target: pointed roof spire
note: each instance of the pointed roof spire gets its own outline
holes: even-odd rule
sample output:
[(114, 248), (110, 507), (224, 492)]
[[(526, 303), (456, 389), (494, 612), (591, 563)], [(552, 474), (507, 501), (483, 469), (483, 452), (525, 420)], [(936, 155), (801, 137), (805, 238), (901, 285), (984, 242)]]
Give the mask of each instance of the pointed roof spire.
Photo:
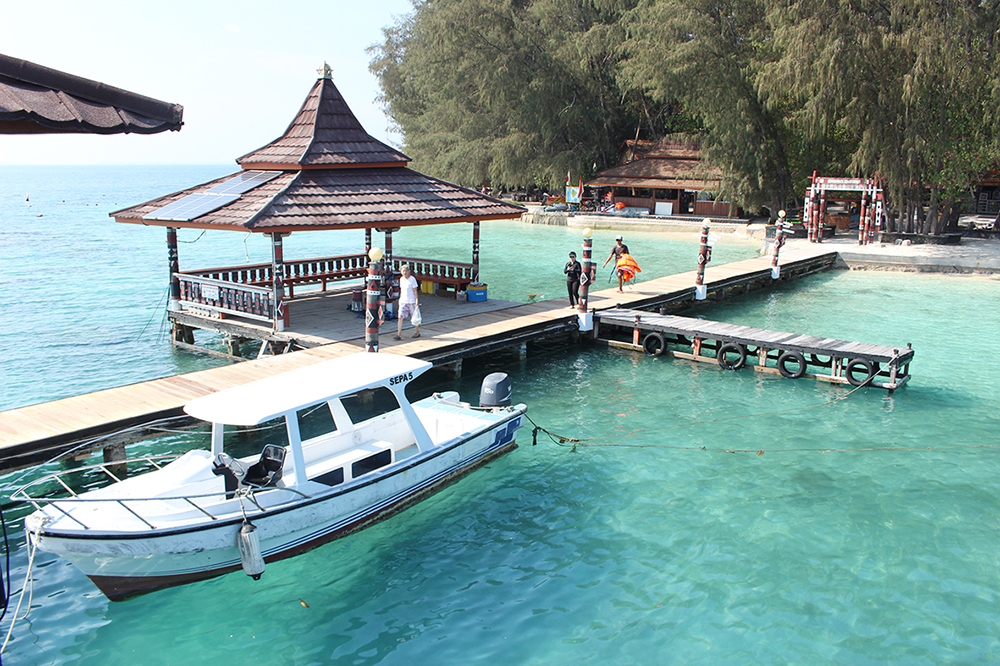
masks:
[(367, 134), (332, 81), (331, 70), (325, 62), (318, 71), (320, 77), (307, 96), (300, 110), (283, 135), (274, 141), (235, 160), (245, 169), (273, 169), (292, 170), (312, 168), (404, 166), (411, 160), (407, 156)]

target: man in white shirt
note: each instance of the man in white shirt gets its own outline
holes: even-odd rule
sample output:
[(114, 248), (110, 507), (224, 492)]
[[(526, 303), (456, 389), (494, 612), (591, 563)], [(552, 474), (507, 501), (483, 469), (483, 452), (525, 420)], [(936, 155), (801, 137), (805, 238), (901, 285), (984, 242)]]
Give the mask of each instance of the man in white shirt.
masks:
[[(413, 312), (417, 309), (419, 305), (418, 301), (419, 285), (415, 277), (411, 276), (409, 264), (402, 264), (400, 268), (401, 273), (400, 284), (399, 311), (397, 319), (397, 333), (394, 337), (395, 340), (402, 340), (402, 329), (403, 321), (412, 316)], [(412, 337), (416, 338), (420, 337), (419, 324), (415, 324), (415, 332)]]

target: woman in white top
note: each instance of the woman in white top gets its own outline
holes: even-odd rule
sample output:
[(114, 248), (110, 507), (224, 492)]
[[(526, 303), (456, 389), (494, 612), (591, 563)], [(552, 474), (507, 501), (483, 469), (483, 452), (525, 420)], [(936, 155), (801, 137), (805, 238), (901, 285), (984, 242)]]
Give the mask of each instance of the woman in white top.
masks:
[[(402, 340), (402, 329), (403, 321), (411, 316), (418, 306), (418, 302), (419, 286), (416, 278), (411, 275), (409, 264), (402, 264), (400, 268), (401, 273), (400, 284), (399, 311), (397, 321), (397, 333), (394, 337), (395, 340)], [(414, 338), (420, 337), (419, 323), (415, 327)]]

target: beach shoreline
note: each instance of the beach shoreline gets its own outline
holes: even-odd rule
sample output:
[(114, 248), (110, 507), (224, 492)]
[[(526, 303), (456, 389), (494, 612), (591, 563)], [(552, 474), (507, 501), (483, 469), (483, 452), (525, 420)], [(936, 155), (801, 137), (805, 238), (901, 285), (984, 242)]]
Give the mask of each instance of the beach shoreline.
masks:
[[(863, 246), (858, 244), (857, 231), (851, 230), (823, 240), (822, 244), (841, 255), (840, 268), (855, 270), (869, 270), (990, 275), (1000, 274), (1000, 239), (962, 237), (960, 243), (953, 245), (886, 243), (876, 241)], [(523, 223), (611, 230), (653, 232), (672, 236), (689, 238), (700, 233), (703, 221), (697, 218), (624, 217), (605, 215), (541, 211), (537, 206), (521, 217)], [(723, 237), (763, 244), (765, 237), (765, 225), (740, 221), (711, 220), (711, 231)], [(809, 243), (807, 238), (787, 238), (785, 247), (790, 248)]]

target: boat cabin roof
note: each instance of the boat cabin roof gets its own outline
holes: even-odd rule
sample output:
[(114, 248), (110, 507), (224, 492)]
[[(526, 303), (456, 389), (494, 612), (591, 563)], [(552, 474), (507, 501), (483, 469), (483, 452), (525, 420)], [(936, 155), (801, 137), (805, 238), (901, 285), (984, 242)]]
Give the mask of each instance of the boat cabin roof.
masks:
[(256, 425), (294, 411), (367, 388), (387, 386), (404, 397), (402, 390), (405, 384), (431, 367), (431, 363), (404, 356), (384, 353), (358, 353), (349, 356), (328, 360), (197, 398), (186, 405), (184, 409), (189, 415), (207, 422), (246, 426)]

